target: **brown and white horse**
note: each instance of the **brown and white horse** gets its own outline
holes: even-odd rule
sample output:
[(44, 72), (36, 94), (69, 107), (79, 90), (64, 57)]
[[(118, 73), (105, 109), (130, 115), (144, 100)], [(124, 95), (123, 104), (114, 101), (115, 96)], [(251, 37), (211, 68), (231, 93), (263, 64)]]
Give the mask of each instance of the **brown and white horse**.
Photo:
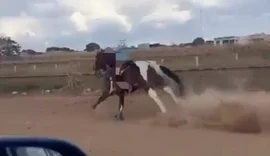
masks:
[[(103, 86), (102, 89), (102, 94), (95, 104), (91, 105), (94, 110), (101, 102), (105, 100), (110, 96), (116, 94), (119, 98), (119, 110), (116, 116), (118, 119), (123, 120), (124, 97), (126, 93), (131, 93), (139, 89), (145, 90), (152, 99), (153, 99), (160, 109), (162, 113), (166, 113), (167, 111), (163, 103), (155, 90), (161, 89), (169, 94), (176, 103), (178, 102), (178, 98), (184, 96), (184, 87), (182, 82), (176, 74), (166, 67), (158, 64), (154, 61), (136, 61), (128, 60), (123, 63), (120, 67), (118, 76), (115, 72), (116, 64), (115, 53), (105, 53), (103, 49), (103, 51), (97, 53), (95, 60), (94, 67), (95, 73), (100, 72), (101, 74)], [(126, 83), (127, 87), (122, 87), (118, 85), (119, 80)]]

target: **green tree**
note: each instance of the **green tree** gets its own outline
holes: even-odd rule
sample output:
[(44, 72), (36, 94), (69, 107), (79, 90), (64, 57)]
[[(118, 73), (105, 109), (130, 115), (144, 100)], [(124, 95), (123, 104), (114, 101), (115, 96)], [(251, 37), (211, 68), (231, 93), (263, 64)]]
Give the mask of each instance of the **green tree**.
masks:
[(205, 43), (204, 39), (200, 37), (197, 37), (197, 38), (193, 40), (192, 44), (193, 46), (202, 45)]
[(60, 51), (65, 52), (74, 52), (74, 49), (73, 49), (66, 47), (48, 47), (47, 49), (46, 47), (46, 52)]
[(0, 49), (1, 53), (5, 56), (12, 56), (19, 55), (20, 53), (21, 47), (17, 42), (13, 40), (9, 37), (0, 37)]
[(88, 43), (86, 46), (85, 50), (83, 51), (91, 52), (97, 50), (101, 49), (100, 48), (100, 47), (97, 43), (91, 42), (92, 43)]

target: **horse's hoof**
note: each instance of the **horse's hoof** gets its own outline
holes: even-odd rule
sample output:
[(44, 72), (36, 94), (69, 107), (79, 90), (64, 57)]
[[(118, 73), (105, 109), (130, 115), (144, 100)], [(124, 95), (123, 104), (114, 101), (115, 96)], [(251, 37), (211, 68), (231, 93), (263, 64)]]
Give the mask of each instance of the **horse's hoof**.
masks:
[(123, 115), (119, 115), (117, 114), (114, 116), (116, 120), (123, 121), (124, 119)]
[(93, 105), (91, 106), (93, 110), (95, 110), (97, 106), (95, 105)]
[(124, 117), (119, 117), (118, 120), (123, 121), (125, 120)]

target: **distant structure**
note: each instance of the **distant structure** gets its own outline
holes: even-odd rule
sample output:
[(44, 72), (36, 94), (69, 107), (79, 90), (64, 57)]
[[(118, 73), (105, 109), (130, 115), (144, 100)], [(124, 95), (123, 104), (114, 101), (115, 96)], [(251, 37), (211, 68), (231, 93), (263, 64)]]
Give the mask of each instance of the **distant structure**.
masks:
[(179, 47), (185, 48), (183, 47), (188, 48), (192, 47), (193, 44), (191, 43), (182, 43), (178, 45), (180, 46)]
[(239, 37), (239, 39), (238, 43), (242, 45), (243, 45), (256, 42), (263, 41), (270, 41), (270, 34), (260, 33), (255, 33), (255, 34), (243, 36)]
[(119, 43), (116, 48), (113, 48), (113, 49), (116, 53), (116, 60), (119, 61), (127, 60), (128, 58), (129, 53), (130, 53), (135, 50), (137, 49), (137, 48), (133, 46), (129, 47), (126, 44), (126, 40), (124, 39), (125, 40), (120, 40)]
[(125, 47), (127, 47), (126, 43), (126, 39), (122, 39), (124, 40), (119, 40), (119, 44), (117, 45), (117, 49), (127, 48)]
[(270, 41), (270, 34), (260, 33), (256, 33), (254, 34), (243, 36), (230, 36), (214, 38), (214, 45), (219, 45), (234, 44), (238, 44), (243, 45), (256, 42), (263, 41)]
[(141, 43), (143, 44), (138, 44), (137, 48), (138, 46), (138, 49), (146, 49), (160, 47), (166, 47), (168, 46), (163, 44), (157, 43)]
[(208, 40), (204, 42), (206, 43), (204, 44), (213, 45), (214, 45), (214, 41), (210, 40)]
[(214, 45), (221, 45), (230, 44), (234, 44), (238, 43), (239, 39), (239, 37), (235, 36), (225, 36), (227, 37), (222, 37), (214, 38)]
[(138, 46), (138, 49), (149, 49), (150, 47), (150, 43), (141, 43), (143, 44), (138, 44), (137, 48)]

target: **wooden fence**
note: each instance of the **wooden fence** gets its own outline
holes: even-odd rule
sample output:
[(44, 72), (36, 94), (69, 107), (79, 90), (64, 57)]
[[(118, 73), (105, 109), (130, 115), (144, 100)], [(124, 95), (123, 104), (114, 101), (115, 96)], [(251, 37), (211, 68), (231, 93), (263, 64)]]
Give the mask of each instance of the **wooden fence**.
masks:
[[(249, 55), (245, 55), (237, 53), (226, 53), (222, 54), (218, 53), (220, 54), (215, 54), (200, 56), (199, 55), (195, 56), (169, 57), (152, 57), (142, 59), (144, 60), (152, 60), (156, 61), (161, 64), (162, 64), (175, 71), (200, 70), (228, 69), (239, 68), (258, 68), (270, 66), (270, 59), (262, 55), (257, 54)], [(51, 61), (30, 61), (4, 62), (0, 63), (0, 77), (38, 77), (59, 76), (74, 72), (79, 72), (86, 75), (93, 74), (93, 58), (79, 58), (81, 59), (63, 60), (59, 61), (55, 60)], [(119, 61), (118, 65), (122, 63)]]

